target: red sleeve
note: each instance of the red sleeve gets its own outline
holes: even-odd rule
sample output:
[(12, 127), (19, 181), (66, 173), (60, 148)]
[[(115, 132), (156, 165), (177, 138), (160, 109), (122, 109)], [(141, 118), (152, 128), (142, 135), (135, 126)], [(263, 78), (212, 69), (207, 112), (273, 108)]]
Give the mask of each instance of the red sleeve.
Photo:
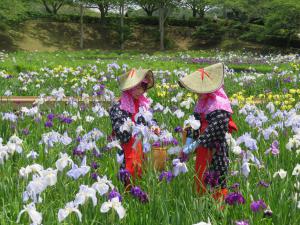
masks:
[(230, 117), (228, 128), (229, 128), (229, 133), (231, 133), (235, 131), (235, 132), (238, 131), (237, 125), (236, 125), (232, 119), (232, 117)]

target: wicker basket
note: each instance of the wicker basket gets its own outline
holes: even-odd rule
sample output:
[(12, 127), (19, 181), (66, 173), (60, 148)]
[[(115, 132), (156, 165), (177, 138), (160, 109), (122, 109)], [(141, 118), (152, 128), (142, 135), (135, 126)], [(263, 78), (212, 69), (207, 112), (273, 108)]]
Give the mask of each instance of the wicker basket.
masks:
[(183, 145), (186, 143), (187, 133), (186, 129), (183, 129), (182, 134), (182, 141)]
[(167, 149), (164, 147), (152, 147), (153, 165), (155, 170), (161, 171), (165, 169), (167, 158)]

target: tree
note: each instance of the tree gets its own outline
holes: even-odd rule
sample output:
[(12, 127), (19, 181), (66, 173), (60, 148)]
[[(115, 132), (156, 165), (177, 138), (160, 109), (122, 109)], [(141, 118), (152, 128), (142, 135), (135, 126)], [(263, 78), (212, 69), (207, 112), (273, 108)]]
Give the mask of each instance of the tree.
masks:
[(191, 9), (192, 11), (193, 17), (196, 17), (198, 14), (200, 18), (203, 18), (205, 14), (205, 12), (210, 8), (208, 7), (209, 1), (207, 0), (185, 0), (183, 4), (185, 6)]
[(58, 11), (62, 6), (68, 2), (67, 0), (42, 0), (43, 5), (44, 5), (46, 10), (49, 14), (53, 14), (56, 15)]
[(125, 0), (120, 0), (119, 5), (120, 22), (120, 32), (121, 30), (120, 36), (121, 50), (125, 49), (124, 48), (124, 18), (125, 4)]
[(249, 23), (251, 20), (260, 18), (261, 20), (263, 17), (265, 12), (264, 11), (264, 4), (269, 1), (271, 5), (274, 0), (270, 1), (271, 0), (214, 0), (215, 5), (220, 6), (223, 10), (223, 16), (226, 18), (237, 20), (241, 22), (242, 23)]
[(135, 0), (134, 2), (138, 5), (146, 12), (148, 16), (152, 16), (154, 11), (158, 10), (157, 0)]
[(284, 37), (287, 41), (285, 46), (289, 47), (292, 40), (294, 38), (299, 34), (300, 30), (300, 7), (297, 0), (273, 0), (273, 1), (265, 5), (266, 9), (266, 14), (264, 18), (265, 22), (265, 32), (267, 35), (271, 35)]
[(120, 47), (122, 50), (124, 49), (125, 35), (126, 28), (124, 23), (125, 11), (129, 10), (128, 9), (128, 7), (133, 1), (131, 0), (112, 0), (114, 9), (119, 11), (120, 22), (120, 26), (117, 27), (119, 33), (120, 39)]
[(105, 21), (105, 19), (107, 15), (110, 8), (112, 8), (112, 7), (115, 3), (115, 1), (109, 0), (89, 0), (89, 5), (96, 5), (96, 7), (94, 6), (89, 6), (89, 8), (98, 8), (100, 12), (100, 20), (103, 24)]
[(159, 23), (160, 41), (160, 50), (164, 50), (165, 48), (164, 44), (165, 34), (165, 22), (171, 12), (171, 10), (179, 5), (181, 1), (179, 0), (157, 0), (156, 3), (159, 9)]
[(1, 0), (0, 3), (0, 24), (9, 23), (7, 22), (17, 21), (20, 19), (20, 15), (24, 14), (24, 13), (26, 10), (26, 6), (24, 2), (23, 1), (15, 0)]
[(83, 29), (83, 17), (85, 5), (86, 4), (88, 3), (88, 0), (73, 0), (73, 4), (78, 5), (80, 8), (80, 48), (83, 49), (83, 43), (84, 39), (83, 34), (84, 34)]

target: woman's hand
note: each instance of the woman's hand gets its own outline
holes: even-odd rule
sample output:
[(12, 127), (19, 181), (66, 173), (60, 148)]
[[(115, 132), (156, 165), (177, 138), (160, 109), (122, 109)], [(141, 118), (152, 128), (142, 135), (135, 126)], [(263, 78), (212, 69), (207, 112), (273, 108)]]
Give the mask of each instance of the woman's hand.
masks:
[(197, 141), (193, 141), (195, 140), (191, 138), (187, 138), (186, 143), (183, 149), (183, 152), (186, 154), (188, 154), (192, 152), (196, 149), (199, 144)]

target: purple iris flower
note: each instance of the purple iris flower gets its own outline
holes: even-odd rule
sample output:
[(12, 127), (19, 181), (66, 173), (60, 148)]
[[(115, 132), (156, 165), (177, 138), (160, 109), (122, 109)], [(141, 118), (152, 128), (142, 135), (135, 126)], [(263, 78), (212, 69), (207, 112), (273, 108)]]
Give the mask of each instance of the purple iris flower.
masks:
[(261, 199), (257, 201), (253, 201), (250, 206), (250, 207), (253, 212), (257, 212), (261, 210), (262, 209), (266, 209), (267, 207), (265, 203), (262, 199)]
[(96, 158), (100, 158), (101, 156), (101, 155), (100, 151), (98, 151), (95, 149), (93, 149), (93, 154)]
[(282, 82), (289, 83), (292, 81), (291, 77), (288, 77), (282, 80), (284, 81)]
[(147, 194), (148, 193), (142, 192), (139, 198), (139, 199), (142, 203), (146, 203), (149, 202), (149, 198)]
[(176, 146), (179, 144), (178, 140), (175, 138), (173, 138), (172, 141), (173, 145)]
[(79, 136), (76, 138), (77, 143), (78, 142), (80, 142), (82, 138)]
[(105, 93), (101, 90), (99, 91), (98, 91), (95, 93), (99, 96), (104, 94)]
[(95, 162), (93, 162), (92, 161), (91, 166), (93, 169), (97, 169), (98, 168), (98, 164)]
[(234, 190), (237, 191), (239, 189), (240, 185), (239, 183), (235, 183), (229, 188)]
[(53, 127), (53, 122), (51, 121), (46, 121), (45, 123), (45, 127), (47, 127), (48, 128)]
[(94, 172), (94, 173), (91, 174), (91, 177), (93, 180), (97, 180), (98, 174)]
[(120, 181), (121, 180), (123, 182), (125, 182), (129, 180), (131, 175), (130, 174), (128, 170), (126, 169), (121, 168), (119, 171), (118, 177)]
[(160, 174), (159, 179), (159, 181), (161, 181), (165, 178), (168, 184), (169, 183), (170, 183), (173, 177), (173, 175), (171, 171), (164, 171)]
[(268, 154), (270, 152), (274, 155), (278, 155), (279, 153), (279, 143), (276, 139), (275, 141), (272, 142), (274, 143), (272, 143), (270, 148), (264, 153)]
[(85, 152), (80, 150), (76, 148), (74, 148), (73, 151), (73, 155), (76, 156), (80, 156), (81, 157), (85, 155)]
[(184, 162), (188, 161), (189, 157), (189, 155), (184, 153), (183, 151), (179, 158), (180, 160), (180, 162)]
[(145, 203), (147, 203), (149, 200), (147, 193), (143, 192), (140, 187), (136, 186), (134, 187), (132, 187), (130, 193), (131, 191), (131, 193), (134, 197), (138, 198), (140, 202)]
[(114, 189), (115, 190), (112, 190), (109, 194), (108, 199), (110, 200), (116, 197), (118, 197), (120, 202), (122, 202), (122, 198), (121, 194)]
[(159, 141), (157, 141), (153, 143), (152, 146), (155, 147), (160, 147), (161, 145)]
[(73, 122), (72, 118), (66, 117), (65, 116), (62, 120), (62, 122), (67, 123), (65, 124), (69, 124)]
[(266, 188), (270, 186), (270, 183), (268, 183), (262, 180), (260, 180), (257, 185), (257, 186), (261, 186)]
[(27, 136), (28, 134), (29, 136), (29, 132), (30, 133), (28, 128), (24, 128), (22, 131), (23, 134)]
[(47, 118), (50, 122), (51, 121), (55, 118), (55, 115), (52, 113), (51, 113), (49, 114), (48, 114)]
[(182, 132), (182, 127), (181, 126), (177, 126), (174, 130), (177, 134), (178, 133)]
[(139, 188), (141, 187), (136, 186), (134, 187), (132, 187), (130, 191), (130, 192), (134, 197), (138, 197), (139, 198), (142, 192), (143, 191)]
[(219, 172), (213, 171), (207, 171), (206, 173), (205, 171), (204, 178), (204, 182), (212, 187), (216, 187), (219, 183), (219, 176), (220, 178)]
[(245, 220), (240, 220), (242, 221), (236, 221), (235, 224), (238, 225), (249, 225), (249, 222)]
[(245, 202), (245, 200), (241, 193), (237, 192), (231, 192), (233, 193), (229, 193), (225, 198), (225, 202), (230, 205), (244, 204)]

